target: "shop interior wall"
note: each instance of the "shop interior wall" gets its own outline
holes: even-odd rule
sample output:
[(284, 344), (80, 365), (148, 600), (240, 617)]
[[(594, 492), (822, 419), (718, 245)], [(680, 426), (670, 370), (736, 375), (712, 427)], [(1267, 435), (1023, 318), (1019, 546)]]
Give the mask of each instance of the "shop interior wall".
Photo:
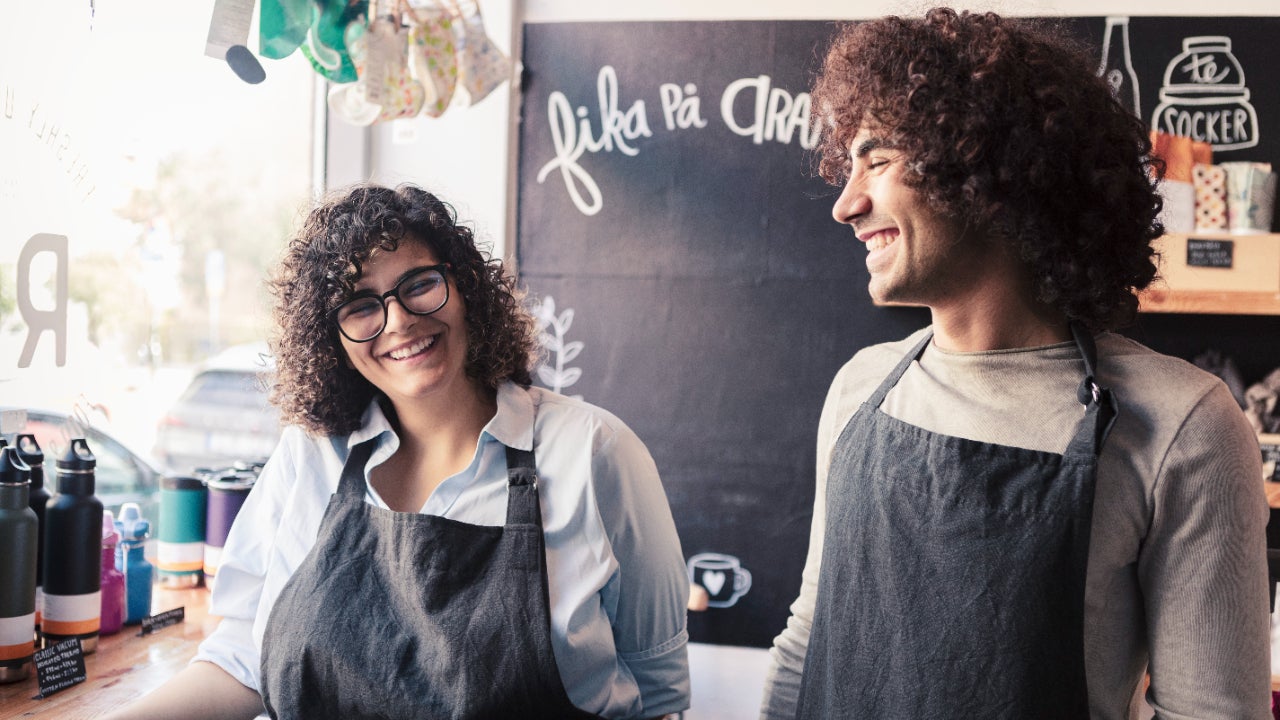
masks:
[[(518, 88), (504, 86), (473, 107), (453, 107), (440, 119), (422, 118), (359, 130), (330, 120), (328, 187), (368, 178), (387, 183), (411, 181), (435, 190), (457, 207), (460, 217), (475, 224), (479, 237), (491, 241), (496, 255), (505, 255), (514, 245), (516, 125), (521, 112)], [(489, 34), (506, 52), (518, 58), (522, 24), (603, 21), (856, 19), (890, 13), (912, 13), (930, 4), (872, 0), (856, 3), (832, 0), (801, 0), (764, 2), (653, 0), (643, 3), (601, 3), (590, 0), (482, 0), (481, 7)], [(1280, 317), (1145, 314), (1126, 333), (1155, 348), (1190, 360), (1208, 349), (1218, 350), (1235, 360), (1246, 383), (1255, 382), (1280, 365)], [(1209, 7), (1196, 0), (1042, 0), (1038, 2), (962, 3), (958, 7), (993, 10), (1013, 15), (1075, 16), (1133, 15), (1138, 16), (1280, 16), (1280, 5), (1273, 0), (1228, 0)], [(1259, 92), (1279, 92), (1274, 80), (1249, 83)], [(1256, 158), (1279, 163), (1280, 158)]]
[[(424, 118), (368, 128), (356, 128), (329, 120), (327, 188), (368, 179), (389, 183), (412, 182), (426, 186), (454, 203), (463, 218), (474, 222), (480, 235), (492, 242), (497, 255), (505, 254), (514, 225), (514, 124), (519, 120), (519, 90), (504, 86), (473, 107), (455, 107), (439, 119)], [(788, 19), (857, 19), (924, 8), (936, 3), (865, 0), (855, 3), (839, 0), (757, 0), (749, 3), (738, 0), (651, 0), (647, 2), (598, 2), (594, 0), (481, 0), (480, 5), (489, 35), (508, 54), (519, 55), (520, 24), (550, 22)], [(1280, 5), (1273, 0), (1228, 0), (1209, 7), (1197, 0), (1011, 0), (990, 3), (954, 2), (955, 8), (988, 9), (1011, 15), (1074, 16), (1107, 15), (1187, 15), (1280, 16)]]

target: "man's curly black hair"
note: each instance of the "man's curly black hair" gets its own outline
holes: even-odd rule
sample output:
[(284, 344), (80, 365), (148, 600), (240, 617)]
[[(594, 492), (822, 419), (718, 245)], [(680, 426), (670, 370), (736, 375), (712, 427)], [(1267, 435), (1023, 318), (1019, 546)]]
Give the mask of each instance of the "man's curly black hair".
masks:
[(863, 124), (873, 123), (908, 160), (906, 181), (940, 212), (1013, 247), (1031, 274), (1037, 299), (1095, 331), (1122, 327), (1132, 322), (1138, 305), (1135, 293), (1150, 284), (1157, 270), (1151, 242), (1164, 232), (1156, 218), (1162, 205), (1155, 186), (1163, 168), (1152, 158), (1148, 128), (1115, 100), (1104, 80), (1096, 76), (1097, 58), (1052, 22), (1009, 18), (937, 8), (921, 19), (887, 18), (842, 26), (830, 48), (812, 94), (814, 112), (825, 128), (818, 149), (820, 175), (836, 185), (845, 181), (850, 142)]
[(487, 260), (476, 247), (471, 229), (457, 223), (454, 209), (428, 192), (409, 184), (391, 188), (368, 184), (336, 193), (312, 210), (291, 242), (268, 285), (275, 299), (274, 316), (278, 328), (272, 342), (277, 367), (271, 397), (285, 422), (296, 424), (316, 435), (344, 434), (356, 430), (366, 407), (378, 390), (347, 363), (330, 311), (351, 294), (365, 264), (374, 251), (392, 251), (402, 242), (423, 242), (440, 262), (452, 265), (448, 273), (464, 303), (468, 342), (466, 372), (482, 386), (493, 389), (507, 379), (527, 387), (531, 384), (530, 369), (538, 353), (536, 321), (521, 304), (522, 296), (499, 260)]

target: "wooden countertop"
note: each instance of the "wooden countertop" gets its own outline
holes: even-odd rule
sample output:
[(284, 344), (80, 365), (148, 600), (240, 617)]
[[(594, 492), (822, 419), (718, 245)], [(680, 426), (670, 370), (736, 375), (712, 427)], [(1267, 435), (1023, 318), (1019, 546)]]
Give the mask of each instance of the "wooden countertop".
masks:
[(208, 615), (208, 592), (204, 588), (169, 590), (158, 586), (153, 589), (152, 612), (157, 613), (180, 607), (185, 607), (185, 622), (157, 630), (148, 636), (138, 637), (139, 626), (126, 626), (121, 632), (100, 638), (97, 651), (85, 657), (86, 681), (41, 700), (31, 699), (40, 691), (34, 668), (28, 678), (19, 682), (0, 685), (0, 718), (44, 718), (62, 720), (85, 720), (98, 717), (153, 690), (182, 669), (194, 655), (198, 645), (217, 625), (219, 618)]

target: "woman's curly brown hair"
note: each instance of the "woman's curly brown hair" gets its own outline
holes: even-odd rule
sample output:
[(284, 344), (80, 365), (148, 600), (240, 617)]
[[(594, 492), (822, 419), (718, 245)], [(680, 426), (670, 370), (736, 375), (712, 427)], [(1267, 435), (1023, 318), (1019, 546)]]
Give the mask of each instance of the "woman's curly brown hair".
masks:
[(275, 299), (273, 315), (278, 329), (272, 343), (277, 366), (271, 400), (281, 411), (282, 419), (317, 435), (345, 434), (357, 429), (366, 406), (379, 391), (358, 372), (348, 366), (330, 311), (351, 294), (371, 253), (396, 249), (401, 242), (423, 241), (440, 262), (451, 264), (449, 275), (464, 302), (468, 338), (467, 375), (491, 390), (507, 379), (527, 387), (531, 384), (530, 368), (538, 355), (538, 324), (521, 303), (523, 296), (499, 259), (487, 260), (476, 247), (471, 229), (458, 224), (453, 208), (428, 192), (408, 184), (392, 188), (363, 184), (335, 194), (311, 211), (290, 243), (268, 286)]
[(825, 126), (819, 146), (819, 173), (832, 184), (845, 181), (850, 142), (865, 122), (885, 131), (887, 141), (909, 159), (906, 181), (940, 212), (1013, 247), (1032, 274), (1037, 299), (1094, 330), (1115, 329), (1131, 322), (1138, 307), (1135, 292), (1148, 286), (1157, 272), (1152, 241), (1164, 231), (1156, 219), (1162, 205), (1155, 186), (1163, 167), (1153, 158), (1146, 126), (1115, 100), (1104, 80), (1096, 76), (1097, 58), (1053, 23), (941, 9), (930, 10), (923, 19), (886, 18), (842, 27), (829, 50), (811, 97), (815, 115)]

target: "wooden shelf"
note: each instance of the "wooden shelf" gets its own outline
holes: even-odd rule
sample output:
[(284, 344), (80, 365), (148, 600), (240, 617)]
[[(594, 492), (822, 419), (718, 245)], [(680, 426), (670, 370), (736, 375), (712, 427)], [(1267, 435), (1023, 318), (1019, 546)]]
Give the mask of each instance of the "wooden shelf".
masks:
[(1160, 313), (1255, 315), (1280, 315), (1280, 294), (1272, 293), (1214, 291), (1178, 291), (1165, 287), (1151, 287), (1140, 295), (1140, 312)]

